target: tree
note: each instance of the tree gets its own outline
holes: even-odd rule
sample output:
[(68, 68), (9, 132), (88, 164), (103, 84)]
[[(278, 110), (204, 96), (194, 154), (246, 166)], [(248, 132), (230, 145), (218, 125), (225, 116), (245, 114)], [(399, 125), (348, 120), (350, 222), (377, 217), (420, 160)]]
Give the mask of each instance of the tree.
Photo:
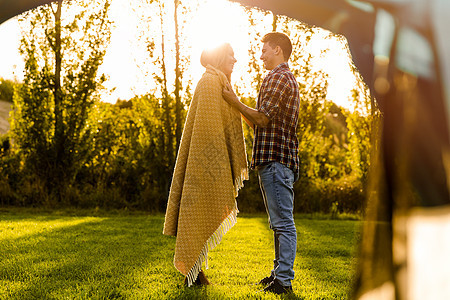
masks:
[[(256, 99), (259, 90), (263, 81), (265, 70), (262, 62), (259, 58), (261, 54), (262, 47), (261, 42), (264, 33), (272, 31), (273, 25), (260, 21), (265, 18), (270, 13), (254, 8), (243, 7), (248, 17), (249, 38), (247, 71), (246, 74), (242, 75), (237, 86), (237, 94), (244, 97)], [(249, 83), (250, 80), (250, 87)]]
[(355, 88), (352, 93), (353, 102), (355, 106), (353, 112), (348, 114), (347, 120), (349, 131), (348, 139), (349, 141), (348, 162), (350, 168), (356, 177), (365, 184), (366, 182), (370, 164), (370, 160), (372, 131), (372, 127), (377, 118), (377, 114), (369, 114), (366, 112), (370, 111), (370, 97), (365, 97)]
[[(158, 134), (164, 135), (154, 147), (160, 147), (161, 157), (158, 158), (163, 162), (160, 166), (164, 172), (160, 182), (168, 192), (172, 172), (175, 164), (176, 156), (180, 141), (188, 105), (192, 96), (190, 90), (191, 80), (188, 72), (190, 60), (185, 30), (186, 26), (191, 20), (192, 10), (197, 8), (186, 1), (142, 0), (137, 7), (136, 11), (140, 20), (140, 38), (143, 42), (148, 55), (143, 62), (139, 60), (138, 64), (143, 65), (143, 73), (147, 75), (147, 80), (153, 83), (153, 90), (141, 98), (160, 103), (162, 111), (163, 126)], [(168, 33), (173, 32), (173, 36)]]
[(11, 80), (0, 78), (0, 100), (6, 101), (9, 102), (13, 102), (14, 88), (14, 87), (19, 84)]
[(94, 104), (98, 99), (98, 93), (106, 77), (97, 73), (102, 62), (110, 35), (110, 22), (108, 18), (109, 0), (100, 1), (79, 1), (65, 2), (61, 0), (50, 5), (42, 6), (23, 15), (20, 20), (24, 29), (19, 50), (25, 61), (24, 83), (18, 90), (14, 97), (14, 114), (11, 126), (16, 147), (24, 158), (26, 166), (36, 178), (42, 181), (48, 191), (60, 202), (64, 197), (64, 189), (72, 184), (80, 165), (84, 164), (92, 142), (93, 134), (88, 123), (88, 117)]
[[(372, 151), (372, 147), (376, 142), (374, 134), (379, 123), (380, 117), (380, 113), (378, 109), (375, 105), (374, 99), (370, 93), (369, 89), (353, 62), (350, 62), (349, 65), (356, 79), (356, 85), (352, 91), (351, 99), (353, 104), (353, 111), (348, 113), (347, 117), (349, 149), (348, 154), (348, 164), (355, 176), (363, 183), (363, 187), (366, 186), (370, 163), (370, 155)], [(350, 57), (350, 51), (347, 45), (345, 49)]]
[[(108, 0), (73, 0), (69, 2), (57, 2), (23, 15), (21, 23), (24, 28), (21, 50), (26, 62), (25, 74), (23, 86), (15, 86), (12, 142), (14, 149), (0, 150), (0, 197), (10, 203), (16, 202), (16, 195), (26, 195), (25, 199), (15, 203), (32, 204), (46, 203), (50, 196), (73, 205), (155, 210), (164, 211), (179, 142), (187, 109), (191, 99), (190, 37), (186, 29), (195, 19), (195, 12), (201, 3), (177, 0), (142, 0), (134, 3), (141, 38), (136, 40), (136, 63), (146, 76), (139, 77), (148, 85), (147, 92), (127, 100), (120, 100), (114, 105), (97, 101), (105, 77), (97, 73), (109, 40)], [(242, 62), (247, 68), (241, 78), (233, 84), (242, 101), (255, 108), (257, 95), (266, 71), (260, 59), (261, 41), (262, 35), (275, 29), (289, 35), (293, 43), (293, 51), (289, 66), (299, 82), (301, 101), (298, 136), (300, 143), (301, 179), (294, 185), (296, 196), (296, 211), (328, 211), (331, 207), (357, 210), (361, 185), (368, 168), (367, 159), (368, 136), (367, 115), (363, 113), (368, 106), (366, 91), (358, 85), (353, 96), (357, 113), (347, 112), (326, 100), (328, 75), (315, 67), (316, 59), (327, 51), (317, 52), (310, 46), (316, 38), (336, 38), (315, 28), (283, 16), (277, 16), (260, 10), (247, 8), (248, 45), (239, 45), (249, 51)], [(243, 211), (260, 211), (265, 209), (260, 194), (256, 172), (251, 172), (251, 178), (240, 193), (238, 203)], [(253, 130), (244, 123), (244, 133), (249, 161), (251, 157)], [(355, 206), (344, 204), (351, 198)], [(142, 60), (139, 52), (146, 53)]]
[(174, 20), (175, 34), (174, 39), (175, 37), (175, 86), (174, 90), (175, 104), (175, 124), (176, 124), (175, 128), (176, 150), (178, 150), (181, 138), (182, 130), (182, 124), (181, 113), (182, 107), (180, 91), (182, 87), (181, 82), (182, 77), (180, 65), (181, 64), (180, 57), (180, 49), (179, 20), (178, 9), (180, 5), (180, 0), (174, 0)]

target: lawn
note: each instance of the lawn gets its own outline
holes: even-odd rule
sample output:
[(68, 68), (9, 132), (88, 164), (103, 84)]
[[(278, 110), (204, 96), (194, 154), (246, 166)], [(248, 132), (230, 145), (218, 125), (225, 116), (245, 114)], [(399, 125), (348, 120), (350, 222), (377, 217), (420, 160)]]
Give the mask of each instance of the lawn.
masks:
[[(277, 299), (281, 297), (259, 292), (260, 287), (253, 284), (268, 274), (272, 266), (273, 252), (272, 234), (268, 227), (266, 215), (239, 215), (237, 224), (224, 238), (219, 246), (209, 254), (209, 269), (205, 272), (213, 285), (205, 288), (186, 288), (183, 284), (183, 277), (173, 266), (173, 255), (175, 238), (162, 235), (164, 215), (147, 215), (143, 213), (117, 213), (74, 211), (48, 212), (13, 209), (2, 209), (0, 213), (0, 299)], [(325, 218), (311, 218), (307, 216), (296, 216), (298, 243), (293, 289), (296, 296), (284, 297), (292, 299), (346, 299), (351, 285), (356, 255), (356, 245), (360, 222), (350, 220), (329, 220)]]

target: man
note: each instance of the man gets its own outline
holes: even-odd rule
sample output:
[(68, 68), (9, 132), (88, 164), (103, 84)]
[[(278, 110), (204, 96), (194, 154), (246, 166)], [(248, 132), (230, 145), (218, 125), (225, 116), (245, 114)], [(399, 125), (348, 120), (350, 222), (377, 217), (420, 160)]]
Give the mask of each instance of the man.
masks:
[(265, 68), (270, 71), (263, 81), (258, 97), (256, 109), (247, 106), (239, 100), (229, 85), (222, 92), (224, 99), (232, 106), (239, 110), (248, 123), (254, 128), (254, 139), (251, 168), (258, 170), (260, 185), (269, 219), (270, 227), (274, 233), (275, 254), (274, 267), (270, 276), (261, 280), (260, 284), (268, 285), (263, 291), (281, 294), (292, 291), (291, 281), (294, 277), (293, 266), (296, 252), (297, 236), (293, 216), (293, 208), (294, 196), (293, 185), (298, 173), (298, 143), (296, 132), (300, 100), (297, 81), (289, 69), (288, 61), (293, 48), (289, 37), (284, 34), (276, 32), (272, 32), (265, 35), (262, 40), (263, 44), (261, 59), (264, 63)]

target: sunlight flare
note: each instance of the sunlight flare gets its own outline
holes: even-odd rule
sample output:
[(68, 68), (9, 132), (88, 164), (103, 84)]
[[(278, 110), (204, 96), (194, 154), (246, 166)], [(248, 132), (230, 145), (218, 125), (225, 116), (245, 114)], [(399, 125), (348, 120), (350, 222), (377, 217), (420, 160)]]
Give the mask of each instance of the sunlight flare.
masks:
[(248, 50), (248, 31), (245, 13), (238, 4), (229, 2), (224, 0), (218, 0), (216, 1), (204, 1), (200, 6), (195, 16), (196, 21), (192, 23), (189, 33), (189, 37), (192, 47), (192, 65), (194, 82), (198, 81), (205, 69), (200, 65), (200, 56), (202, 51), (206, 49), (211, 49), (223, 43), (229, 43), (234, 50), (237, 61), (234, 73), (238, 73), (243, 72), (245, 67), (242, 63), (246, 61), (245, 56)]

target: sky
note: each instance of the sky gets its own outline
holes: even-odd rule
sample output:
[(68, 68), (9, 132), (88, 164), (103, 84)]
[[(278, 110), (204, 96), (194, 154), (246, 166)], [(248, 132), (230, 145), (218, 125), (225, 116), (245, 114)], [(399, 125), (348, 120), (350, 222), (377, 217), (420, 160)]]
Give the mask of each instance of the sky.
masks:
[[(148, 92), (149, 87), (143, 78), (143, 71), (138, 62), (140, 55), (146, 55), (137, 49), (135, 42), (137, 36), (136, 29), (139, 24), (135, 12), (130, 4), (130, 0), (113, 0), (110, 15), (115, 24), (112, 33), (111, 42), (99, 71), (108, 75), (109, 79), (105, 84), (110, 93), (104, 96), (103, 100), (114, 104), (117, 99), (128, 99), (136, 95)], [(234, 69), (233, 78), (238, 78), (245, 74), (246, 63), (245, 58), (247, 54), (249, 43), (245, 27), (247, 23), (245, 14), (238, 4), (229, 2), (225, 0), (208, 1), (200, 7), (194, 22), (188, 25), (186, 30), (192, 42), (191, 53), (191, 69), (194, 84), (198, 81), (204, 70), (199, 61), (200, 53), (205, 47), (209, 47), (224, 41), (230, 42), (234, 49), (237, 62)], [(333, 45), (331, 50), (316, 67), (326, 69), (330, 77), (328, 92), (328, 98), (337, 104), (349, 108), (350, 106), (348, 99), (354, 80), (349, 68), (347, 60), (342, 58), (346, 55), (341, 48)], [(11, 19), (0, 25), (0, 40), (3, 44), (0, 48), (0, 77), (20, 80), (24, 64), (17, 50), (19, 45), (20, 29), (16, 19)], [(314, 47), (327, 47), (323, 43), (330, 42), (317, 40)], [(256, 98), (257, 91), (253, 94)]]
[(22, 60), (18, 54), (19, 40), (20, 30), (18, 24), (15, 19), (11, 19), (0, 25), (0, 39), (1, 43), (0, 50), (0, 77), (8, 79), (13, 79), (17, 76), (18, 78), (22, 77), (20, 76), (15, 75), (15, 72), (21, 73), (17, 70), (23, 69), (24, 64)]

